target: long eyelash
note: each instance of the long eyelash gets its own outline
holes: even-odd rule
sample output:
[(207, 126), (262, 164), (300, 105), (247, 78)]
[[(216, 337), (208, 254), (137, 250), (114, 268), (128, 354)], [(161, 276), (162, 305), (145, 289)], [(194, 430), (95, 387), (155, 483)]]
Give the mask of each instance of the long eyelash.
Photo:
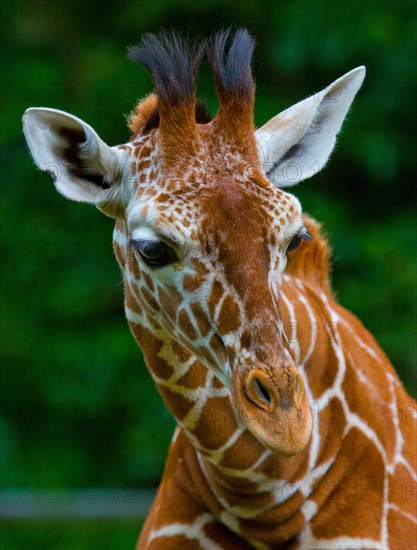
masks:
[(132, 239), (130, 239), (130, 243), (133, 248), (138, 251), (143, 251), (141, 252), (147, 253), (151, 252), (155, 250), (155, 246), (159, 246), (161, 244), (157, 241), (139, 241)]
[(142, 241), (140, 249), (141, 249), (142, 253), (147, 254), (151, 254), (157, 250), (162, 248), (162, 243), (155, 241)]
[(305, 226), (303, 226), (298, 233), (297, 236), (302, 239), (306, 241), (311, 241), (312, 239), (312, 237), (308, 231)]

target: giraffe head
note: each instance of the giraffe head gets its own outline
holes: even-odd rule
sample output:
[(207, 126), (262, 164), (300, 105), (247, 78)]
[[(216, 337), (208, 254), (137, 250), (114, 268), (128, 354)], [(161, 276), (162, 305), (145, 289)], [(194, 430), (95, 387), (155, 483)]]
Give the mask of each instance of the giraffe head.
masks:
[[(70, 199), (93, 204), (117, 221), (115, 236), (129, 297), (128, 310), (137, 316), (144, 330), (175, 342), (211, 370), (230, 393), (236, 416), (266, 447), (283, 456), (298, 453), (308, 444), (311, 428), (311, 415), (303, 380), (292, 357), (279, 315), (280, 286), (289, 253), (310, 239), (298, 200), (283, 189), (319, 172), (328, 159), (345, 116), (364, 78), (364, 67), (354, 69), (317, 94), (289, 108), (255, 132), (253, 117), (255, 87), (250, 69), (254, 42), (245, 30), (237, 31), (226, 54), (229, 32), (218, 33), (211, 42), (189, 48), (175, 35), (147, 35), (139, 46), (131, 49), (130, 56), (151, 70), (157, 92), (140, 102), (129, 121), (133, 136), (125, 145), (111, 147), (105, 144), (88, 124), (69, 114), (52, 109), (32, 108), (24, 114), (24, 131), (35, 162), (42, 169), (51, 173), (58, 191)], [(195, 101), (195, 77), (202, 53), (207, 52), (214, 74), (220, 107), (212, 121)]]

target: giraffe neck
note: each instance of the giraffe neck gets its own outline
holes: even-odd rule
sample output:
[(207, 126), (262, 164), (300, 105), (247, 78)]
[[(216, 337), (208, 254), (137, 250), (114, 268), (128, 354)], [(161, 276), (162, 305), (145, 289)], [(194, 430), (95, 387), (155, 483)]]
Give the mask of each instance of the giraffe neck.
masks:
[[(272, 498), (269, 479), (284, 476), (287, 484), (299, 477), (300, 471), (307, 473), (316, 464), (311, 464), (311, 444), (299, 455), (289, 458), (279, 458), (266, 448), (238, 421), (231, 399), (230, 391), (209, 368), (205, 366), (183, 346), (172, 338), (141, 308), (127, 283), (126, 288), (126, 312), (132, 332), (144, 354), (146, 362), (161, 395), (194, 449), (199, 466), (211, 485), (219, 484), (222, 492), (229, 486), (236, 493), (248, 496), (250, 483), (254, 494), (264, 493), (263, 500)], [(315, 360), (317, 353), (322, 353), (318, 344), (318, 332), (325, 332), (325, 326), (331, 322), (321, 319), (321, 328), (305, 297), (302, 303), (308, 314), (298, 316), (291, 305), (294, 292), (302, 293), (292, 278), (287, 277), (282, 289), (281, 302), (282, 321), (288, 337), (290, 349), (296, 364), (303, 369), (306, 363), (319, 363), (321, 371), (330, 367), (321, 360)]]
[[(313, 414), (313, 429), (308, 447), (297, 456), (286, 458), (278, 457), (266, 449), (236, 421), (228, 388), (188, 350), (170, 337), (142, 308), (125, 273), (125, 304), (129, 323), (163, 399), (178, 421), (167, 465), (166, 475), (171, 478), (179, 466), (188, 473), (194, 498), (232, 531), (261, 548), (279, 541), (294, 540), (302, 532), (308, 544), (309, 522), (315, 519), (326, 502), (341, 503), (360, 487), (361, 494), (366, 495), (366, 507), (381, 511), (379, 520), (370, 525), (362, 508), (352, 512), (357, 531), (386, 548), (387, 532), (387, 515), (392, 508), (386, 488), (395, 481), (396, 472), (401, 470), (414, 479), (416, 475), (407, 453), (414, 437), (410, 423), (402, 422), (404, 403), (410, 401), (389, 362), (372, 337), (355, 317), (335, 303), (327, 287), (319, 277), (306, 279), (300, 261), (296, 273), (289, 271), (283, 278), (280, 301), (281, 317), (294, 361), (303, 377)], [(124, 266), (123, 248), (115, 245), (118, 261)]]

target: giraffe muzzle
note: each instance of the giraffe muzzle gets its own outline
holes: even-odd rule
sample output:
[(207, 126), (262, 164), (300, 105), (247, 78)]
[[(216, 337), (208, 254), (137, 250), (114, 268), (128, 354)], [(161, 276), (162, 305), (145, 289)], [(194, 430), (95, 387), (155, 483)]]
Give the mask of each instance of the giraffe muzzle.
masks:
[(257, 439), (267, 447), (278, 455), (285, 456), (292, 456), (302, 451), (307, 444), (311, 433), (311, 412), (302, 377), (294, 366), (279, 367), (272, 369), (265, 366), (251, 368), (243, 377), (240, 373), (235, 376), (234, 393), (238, 412), (241, 420)]

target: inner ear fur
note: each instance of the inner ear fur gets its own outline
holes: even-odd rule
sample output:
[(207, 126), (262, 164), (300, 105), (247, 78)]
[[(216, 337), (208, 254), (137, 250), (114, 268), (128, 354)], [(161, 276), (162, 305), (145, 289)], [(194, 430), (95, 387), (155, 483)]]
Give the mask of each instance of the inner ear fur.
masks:
[(108, 146), (98, 135), (93, 128), (80, 119), (65, 112), (54, 109), (42, 108), (31, 108), (26, 111), (23, 118), (23, 127), (26, 139), (34, 160), (40, 169), (50, 174), (58, 191), (67, 198), (75, 201), (95, 204), (108, 215), (112, 217), (120, 217), (123, 206), (121, 199), (121, 187), (125, 158), (125, 153), (118, 148)]

